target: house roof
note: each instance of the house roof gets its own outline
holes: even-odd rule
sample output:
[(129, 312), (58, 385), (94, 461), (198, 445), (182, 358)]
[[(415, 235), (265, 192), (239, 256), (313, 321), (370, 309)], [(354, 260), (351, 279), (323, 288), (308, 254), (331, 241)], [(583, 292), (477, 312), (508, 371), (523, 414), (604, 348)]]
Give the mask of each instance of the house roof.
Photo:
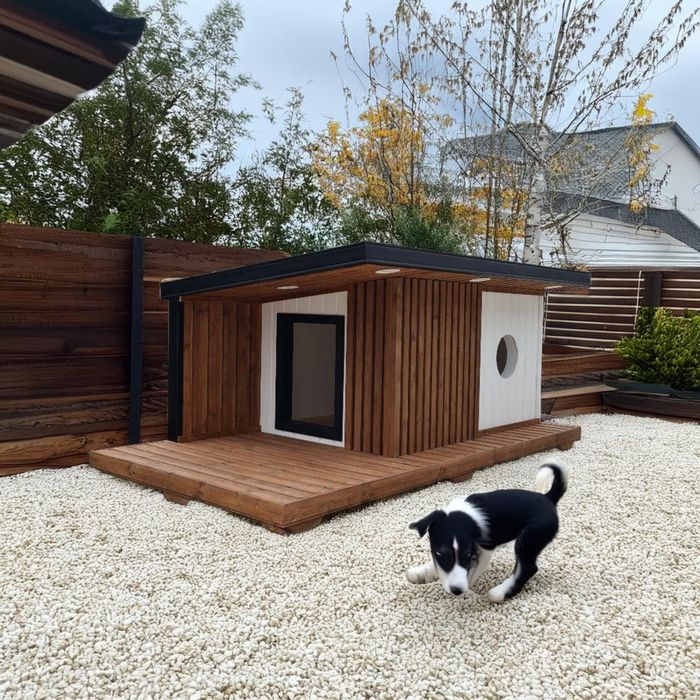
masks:
[[(610, 127), (568, 134), (545, 129), (550, 151), (568, 154), (574, 164), (572, 175), (556, 177), (552, 172), (548, 176), (550, 187), (558, 192), (586, 195), (600, 200), (611, 200), (627, 197), (629, 188), (629, 167), (626, 142), (632, 132), (650, 137), (671, 130), (685, 143), (700, 160), (700, 148), (693, 140), (676, 122), (670, 121), (650, 125)], [(493, 135), (480, 135), (452, 141), (445, 149), (444, 155), (460, 158), (485, 157), (496, 151), (507, 161), (526, 163), (532, 159), (513, 132), (502, 130)], [(520, 135), (528, 142), (533, 142), (536, 137), (534, 124), (523, 124), (515, 127)], [(580, 174), (583, 169), (588, 174), (584, 180)]]
[(96, 87), (108, 77), (139, 41), (145, 26), (144, 18), (121, 18), (109, 12), (96, 0), (23, 0), (18, 2), (3, 0), (0, 4), (0, 148), (8, 147), (33, 127), (46, 121), (56, 113), (64, 109), (83, 93)]
[(546, 289), (556, 287), (557, 293), (569, 291), (580, 293), (589, 286), (591, 276), (587, 273), (555, 268), (436, 252), (366, 242), (348, 246), (161, 283), (161, 297), (166, 299), (192, 295), (204, 295), (250, 301), (268, 301), (340, 290), (356, 282), (399, 277), (421, 278), (469, 282), (478, 282), (485, 291), (505, 291), (517, 293), (541, 293)]

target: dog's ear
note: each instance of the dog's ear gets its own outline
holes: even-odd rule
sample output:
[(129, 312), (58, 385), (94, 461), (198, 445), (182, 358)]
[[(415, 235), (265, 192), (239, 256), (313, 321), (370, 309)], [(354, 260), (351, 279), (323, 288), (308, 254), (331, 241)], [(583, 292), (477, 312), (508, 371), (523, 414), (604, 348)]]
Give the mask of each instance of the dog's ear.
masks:
[(443, 511), (435, 510), (423, 518), (410, 524), (409, 528), (418, 531), (419, 537), (423, 537), (430, 527), (440, 516), (444, 514)]

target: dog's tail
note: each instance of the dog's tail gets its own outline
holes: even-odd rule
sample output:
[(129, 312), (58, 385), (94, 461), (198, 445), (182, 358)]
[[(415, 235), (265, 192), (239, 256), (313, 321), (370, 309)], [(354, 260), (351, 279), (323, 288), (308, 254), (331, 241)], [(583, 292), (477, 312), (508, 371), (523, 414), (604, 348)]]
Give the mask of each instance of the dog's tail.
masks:
[(535, 483), (535, 490), (540, 493), (544, 494), (555, 506), (567, 490), (568, 476), (568, 469), (563, 465), (552, 461), (544, 464), (540, 467), (537, 473)]

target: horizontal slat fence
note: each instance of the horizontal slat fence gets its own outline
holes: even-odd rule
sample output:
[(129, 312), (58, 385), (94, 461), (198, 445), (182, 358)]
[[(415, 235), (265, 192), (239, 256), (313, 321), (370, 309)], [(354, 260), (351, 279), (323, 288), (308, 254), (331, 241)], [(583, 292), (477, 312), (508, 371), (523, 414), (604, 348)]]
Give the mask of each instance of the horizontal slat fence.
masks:
[(689, 270), (685, 271), (664, 272), (661, 294), (661, 306), (670, 308), (676, 313), (682, 313), (684, 309), (700, 309), (700, 270)]
[[(132, 244), (131, 237), (0, 224), (0, 475), (42, 466), (65, 466), (85, 462), (87, 450), (126, 443), (129, 412), (129, 375), (131, 344), (131, 300)], [(144, 239), (144, 290), (141, 440), (161, 439), (166, 436), (167, 406), (167, 304), (159, 299), (159, 283), (164, 278), (188, 276), (278, 258), (283, 253), (218, 247), (157, 239)]]
[(589, 294), (583, 295), (549, 293), (546, 304), (545, 342), (572, 348), (611, 350), (619, 338), (633, 334), (635, 320), (638, 308), (645, 305), (670, 307), (675, 314), (681, 314), (685, 308), (700, 309), (700, 270), (695, 269), (671, 271), (638, 270), (622, 269), (614, 270), (591, 270), (591, 286)]

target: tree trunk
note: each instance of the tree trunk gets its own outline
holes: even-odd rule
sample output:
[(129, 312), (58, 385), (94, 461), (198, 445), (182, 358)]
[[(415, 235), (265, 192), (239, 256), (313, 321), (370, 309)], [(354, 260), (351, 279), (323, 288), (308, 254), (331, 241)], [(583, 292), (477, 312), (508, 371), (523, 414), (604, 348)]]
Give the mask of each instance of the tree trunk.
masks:
[(538, 265), (542, 264), (541, 237), (541, 225), (543, 205), (546, 193), (545, 165), (548, 142), (545, 125), (541, 122), (538, 127), (536, 150), (538, 157), (534, 163), (535, 171), (528, 204), (524, 239), (523, 262)]
[(543, 198), (545, 191), (545, 180), (543, 170), (538, 166), (536, 174), (535, 172), (533, 186), (530, 195), (528, 205), (524, 239), (523, 262), (533, 264), (540, 265), (542, 260), (542, 256), (540, 244), (541, 224)]

